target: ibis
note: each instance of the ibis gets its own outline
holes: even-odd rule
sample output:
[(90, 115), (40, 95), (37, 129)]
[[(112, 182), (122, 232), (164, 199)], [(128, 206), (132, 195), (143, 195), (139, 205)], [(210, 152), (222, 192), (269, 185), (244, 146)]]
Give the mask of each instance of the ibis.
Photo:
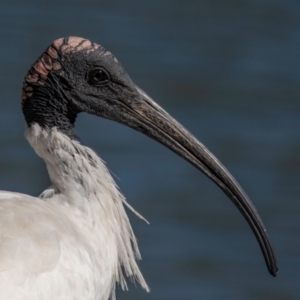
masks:
[(103, 47), (86, 39), (77, 37), (68, 37), (55, 40), (32, 65), (25, 78), (22, 90), (22, 109), (27, 124), (25, 134), (30, 145), (44, 161), (52, 184), (38, 197), (7, 191), (0, 191), (0, 299), (61, 300), (77, 299), (84, 300), (102, 300), (115, 299), (116, 284), (127, 290), (127, 279), (136, 280), (145, 290), (149, 289), (137, 265), (140, 255), (136, 239), (124, 208), (129, 207), (138, 215), (129, 205), (121, 193), (105, 165), (95, 152), (81, 143), (75, 133), (74, 127), (77, 115), (82, 112), (113, 120), (137, 130), (164, 145), (196, 167), (214, 182), (227, 196), (242, 214), (250, 226), (262, 251), (269, 273), (275, 277), (277, 270), (276, 259), (264, 225), (253, 204), (234, 178), (209, 150), (148, 96), (145, 92), (134, 83), (114, 55)]

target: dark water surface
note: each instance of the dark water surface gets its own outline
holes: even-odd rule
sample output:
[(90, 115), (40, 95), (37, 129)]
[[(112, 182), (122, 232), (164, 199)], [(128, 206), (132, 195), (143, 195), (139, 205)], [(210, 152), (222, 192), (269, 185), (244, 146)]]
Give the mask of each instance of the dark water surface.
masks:
[(267, 227), (278, 257), (279, 273), (275, 279), (268, 274), (258, 245), (246, 223), (222, 192), (196, 169), (157, 143), (119, 124), (85, 115), (79, 117), (77, 133), (85, 143), (97, 151), (117, 177), (117, 182), (130, 203), (151, 222), (147, 225), (129, 213), (138, 239), (143, 257), (141, 269), (152, 290), (149, 294), (131, 284), (129, 292), (118, 292), (118, 299), (173, 299), (300, 299), (300, 293), (300, 88), (300, 1), (233, 0), (229, 1), (132, 1), (118, 1), (0, 1), (0, 82), (1, 100), (0, 123), (0, 190), (10, 190), (37, 195), (49, 184), (44, 164), (34, 153), (23, 137), (24, 123), (20, 108), (20, 95), (23, 78), (31, 64), (52, 41), (58, 37), (72, 35), (83, 36), (101, 44), (114, 53), (123, 64), (133, 80), (195, 135), (226, 165), (248, 193), (258, 209)]

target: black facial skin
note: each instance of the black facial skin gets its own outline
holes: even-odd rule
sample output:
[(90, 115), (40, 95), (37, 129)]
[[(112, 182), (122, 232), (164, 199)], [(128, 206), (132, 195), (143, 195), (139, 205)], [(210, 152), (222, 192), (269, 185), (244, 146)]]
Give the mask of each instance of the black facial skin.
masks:
[[(25, 100), (22, 105), (24, 116), (29, 127), (32, 123), (37, 123), (44, 128), (51, 128), (56, 127), (62, 132), (70, 137), (74, 137), (74, 124), (78, 113), (83, 112), (87, 112), (105, 117), (109, 117), (107, 111), (120, 104), (127, 95), (127, 100), (133, 99), (136, 93), (136, 89), (129, 77), (122, 67), (120, 63), (116, 62), (114, 57), (101, 46), (93, 51), (79, 51), (63, 55), (56, 49), (59, 55), (58, 61), (61, 66), (60, 70), (51, 70), (44, 81), (41, 77), (39, 82), (28, 82), (33, 88), (33, 95)], [(103, 78), (98, 77), (98, 82), (95, 81), (95, 75), (101, 71)], [(35, 70), (31, 67), (30, 74), (34, 74)]]
[[(161, 143), (188, 161), (217, 184), (230, 199), (243, 215), (253, 231), (261, 248), (270, 274), (276, 277), (277, 269), (276, 259), (264, 226), (254, 206), (246, 194), (225, 167), (196, 139), (140, 89), (133, 83), (121, 65), (112, 54), (100, 46), (83, 39), (73, 38), (78, 45), (73, 47), (72, 38), (65, 38), (59, 42), (55, 41), (37, 61), (30, 70), (26, 78), (23, 90), (23, 110), (26, 121), (29, 127), (35, 123), (46, 129), (57, 128), (72, 139), (75, 138), (74, 125), (78, 113), (85, 112), (116, 121), (141, 132)], [(87, 44), (85, 48), (80, 46)]]

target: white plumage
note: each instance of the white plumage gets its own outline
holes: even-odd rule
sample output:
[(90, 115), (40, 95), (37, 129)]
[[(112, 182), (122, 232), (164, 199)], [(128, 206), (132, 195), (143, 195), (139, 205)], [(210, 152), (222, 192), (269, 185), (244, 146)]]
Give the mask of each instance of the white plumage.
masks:
[(0, 299), (30, 299), (34, 300), (49, 299), (108, 299), (110, 295), (114, 291), (116, 282), (127, 288), (121, 265), (124, 268), (126, 275), (137, 279), (146, 290), (148, 288), (136, 264), (135, 257), (140, 258), (138, 247), (127, 216), (123, 207), (124, 199), (104, 164), (92, 150), (69, 138), (54, 129), (49, 132), (42, 129), (37, 124), (26, 130), (26, 136), (30, 144), (39, 156), (43, 158), (46, 163), (50, 178), (53, 185), (50, 191), (53, 195), (44, 200), (17, 193), (0, 192), (0, 226), (1, 230), (0, 265)]

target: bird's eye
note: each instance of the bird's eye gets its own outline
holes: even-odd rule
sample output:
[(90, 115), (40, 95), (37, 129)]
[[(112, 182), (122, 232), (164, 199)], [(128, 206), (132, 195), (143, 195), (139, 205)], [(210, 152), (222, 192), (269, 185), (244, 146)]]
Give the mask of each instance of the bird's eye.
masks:
[(107, 72), (105, 70), (98, 68), (99, 69), (95, 69), (91, 71), (90, 71), (89, 75), (89, 79), (90, 83), (95, 85), (104, 84), (108, 82), (109, 80), (109, 76)]

